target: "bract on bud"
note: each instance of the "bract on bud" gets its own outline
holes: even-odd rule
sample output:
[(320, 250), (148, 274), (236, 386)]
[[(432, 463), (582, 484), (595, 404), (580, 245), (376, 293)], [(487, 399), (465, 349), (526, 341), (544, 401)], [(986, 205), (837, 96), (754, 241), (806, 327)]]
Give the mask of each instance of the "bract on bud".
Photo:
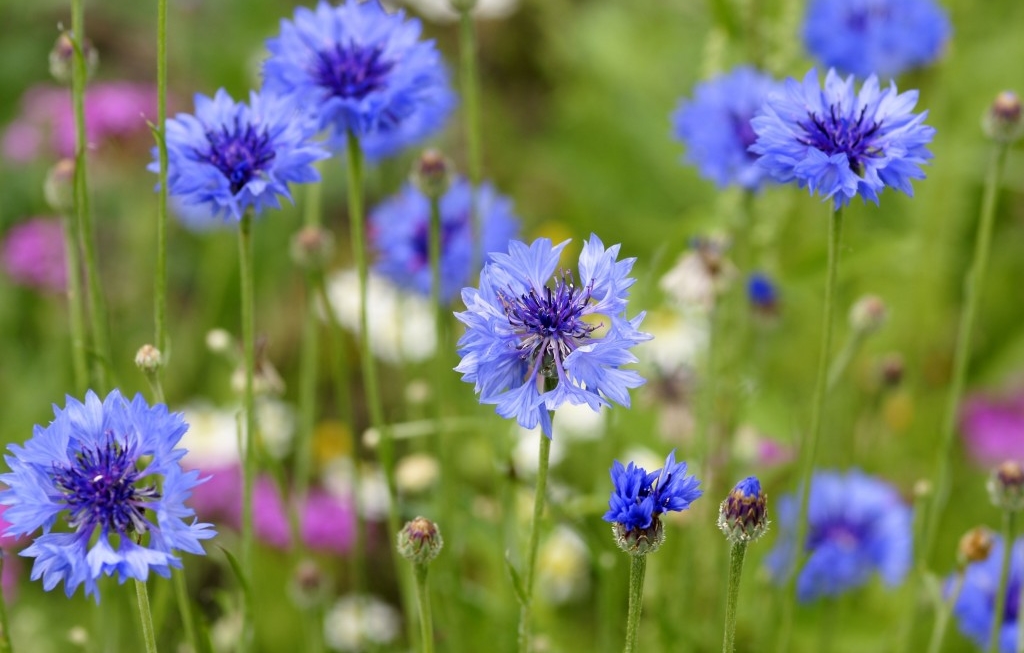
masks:
[(300, 267), (312, 271), (323, 270), (330, 262), (334, 253), (334, 240), (332, 234), (323, 228), (308, 225), (296, 233), (292, 240), (290, 250), (293, 261)]
[(655, 516), (652, 520), (650, 526), (646, 528), (630, 528), (626, 525), (618, 522), (613, 524), (613, 531), (617, 545), (625, 552), (631, 555), (640, 556), (655, 552), (665, 540), (664, 526), (659, 517)]
[(423, 517), (417, 517), (411, 521), (406, 523), (397, 536), (397, 549), (401, 555), (415, 564), (424, 565), (436, 558), (443, 546), (443, 539), (439, 529), (435, 523)]
[(958, 564), (963, 567), (970, 563), (985, 561), (989, 556), (993, 543), (992, 533), (989, 529), (979, 526), (967, 531), (961, 538), (959, 542), (957, 557)]
[(411, 181), (423, 194), (432, 199), (437, 199), (444, 195), (451, 185), (453, 177), (453, 164), (437, 150), (429, 149), (424, 151), (414, 165), (411, 175)]
[(887, 318), (887, 308), (884, 302), (880, 297), (873, 295), (865, 295), (855, 302), (850, 311), (849, 318), (850, 325), (853, 329), (866, 335), (878, 331), (884, 324)]
[(754, 541), (762, 536), (767, 530), (769, 523), (767, 509), (767, 497), (761, 488), (759, 480), (752, 476), (739, 482), (720, 505), (718, 525), (731, 543)]
[(1017, 461), (1007, 460), (994, 469), (989, 478), (987, 486), (991, 501), (995, 506), (1004, 510), (1016, 512), (1024, 508), (1024, 469)]
[(61, 215), (70, 215), (74, 209), (74, 186), (75, 164), (74, 159), (66, 158), (60, 160), (50, 168), (45, 179), (43, 188), (45, 200), (52, 210)]
[(148, 344), (144, 344), (137, 352), (135, 359), (135, 363), (138, 368), (147, 375), (157, 372), (163, 365), (162, 353), (155, 346)]
[[(49, 70), (54, 79), (62, 84), (70, 84), (72, 79), (74, 66), (75, 46), (69, 32), (64, 31), (60, 34), (49, 54)], [(86, 38), (83, 44), (83, 55), (85, 59), (86, 77), (91, 77), (98, 65), (98, 52)]]
[(1018, 139), (1024, 131), (1024, 123), (1022, 123), (1022, 109), (1019, 97), (1011, 91), (1003, 91), (997, 95), (982, 119), (982, 127), (987, 136), (1000, 143), (1010, 143)]

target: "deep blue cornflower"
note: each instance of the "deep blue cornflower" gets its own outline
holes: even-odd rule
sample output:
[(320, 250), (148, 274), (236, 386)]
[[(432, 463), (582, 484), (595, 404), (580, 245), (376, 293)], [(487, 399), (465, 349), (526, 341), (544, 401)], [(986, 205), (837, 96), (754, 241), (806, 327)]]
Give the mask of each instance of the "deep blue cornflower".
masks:
[(759, 479), (753, 476), (749, 476), (739, 482), (720, 505), (718, 525), (730, 543), (747, 543), (759, 539), (767, 530), (769, 523), (767, 508), (767, 498), (761, 487)]
[(583, 246), (578, 265), (579, 284), (568, 271), (557, 272), (560, 256), (568, 241), (554, 246), (548, 238), (539, 238), (530, 245), (515, 240), (508, 242), (508, 252), (492, 252), (480, 276), (479, 288), (464, 288), (461, 295), (468, 310), (455, 314), (467, 327), (458, 344), (461, 362), (455, 369), (463, 374), (463, 380), (473, 383), (482, 403), (496, 404), (496, 411), (503, 417), (516, 419), (523, 428), (533, 428), (540, 424), (545, 435), (552, 436), (549, 412), (566, 402), (577, 405), (585, 403), (595, 410), (613, 401), (629, 407), (629, 390), (645, 382), (635, 371), (620, 368), (637, 360), (629, 348), (651, 337), (637, 330), (644, 317), (643, 312), (630, 320), (626, 316), (628, 289), (636, 280), (627, 276), (636, 259), (617, 260), (620, 244), (606, 248), (595, 234)]
[(265, 89), (281, 95), (310, 113), (318, 129), (330, 131), (334, 138), (343, 138), (350, 132), (356, 135), (364, 152), (372, 159), (382, 158), (421, 141), (442, 127), (456, 103), (442, 59), (433, 41), (420, 41), (421, 25), (417, 19), (406, 20), (402, 11), (387, 13), (377, 0), (349, 0), (335, 7), (322, 0), (315, 9), (296, 8), (293, 21), (281, 20), (280, 35), (267, 41), (271, 55), (263, 67)]
[(768, 276), (761, 273), (753, 273), (748, 277), (747, 284), (747, 291), (748, 299), (753, 308), (758, 311), (770, 313), (774, 312), (778, 304), (778, 290), (776, 285)]
[(748, 150), (757, 137), (750, 122), (769, 93), (781, 89), (781, 83), (751, 67), (741, 66), (728, 73), (702, 83), (695, 88), (693, 100), (683, 100), (672, 116), (674, 136), (687, 146), (685, 161), (698, 167), (702, 176), (713, 181), (720, 187), (735, 184), (750, 190), (757, 190), (766, 181), (770, 181), (767, 171), (757, 165), (757, 156)]
[[(432, 288), (429, 253), (430, 202), (424, 194), (410, 183), (400, 192), (370, 212), (370, 237), (376, 253), (376, 271), (392, 280), (398, 285), (428, 296)], [(471, 282), (478, 269), (473, 269), (474, 248), (472, 239), (471, 208), (472, 195), (470, 182), (458, 178), (440, 199), (441, 227), (441, 299), (448, 304), (467, 283)], [(482, 250), (486, 252), (504, 249), (519, 230), (518, 219), (513, 213), (511, 201), (498, 193), (490, 183), (483, 183), (475, 194), (481, 225)]]
[(121, 583), (130, 578), (146, 580), (150, 570), (167, 578), (172, 567), (182, 567), (175, 550), (204, 554), (200, 541), (216, 535), (209, 524), (197, 523), (193, 510), (184, 503), (199, 482), (198, 471), (183, 472), (179, 462), (186, 450), (174, 448), (188, 428), (179, 413), (169, 413), (163, 403), (150, 407), (139, 394), (130, 402), (115, 389), (102, 401), (90, 390), (82, 403), (68, 396), (64, 410), (54, 407), (55, 419), (46, 427), (35, 426), (32, 437), (23, 446), (9, 445), (10, 454), (4, 457), (12, 472), (0, 476), (0, 481), (9, 487), (0, 494), (0, 504), (8, 506), (3, 518), (11, 524), (4, 534), (24, 537), (43, 530), (20, 555), (35, 558), (31, 579), (41, 579), (48, 592), (63, 580), (69, 598), (80, 585), (100, 600), (96, 581), (101, 575), (116, 576)]
[[(992, 534), (992, 546), (986, 559), (968, 564), (965, 569), (962, 587), (953, 610), (960, 631), (974, 642), (983, 650), (987, 650), (994, 616), (994, 607), (1000, 580), (1004, 541), (998, 534)], [(1014, 653), (1018, 632), (1017, 620), (1020, 616), (1020, 590), (1024, 577), (1024, 540), (1016, 539), (1011, 554), (1004, 606), (1003, 618), (999, 634), (999, 650), (1005, 653)], [(947, 581), (947, 594), (954, 582), (952, 578)]]
[(793, 181), (826, 199), (833, 198), (835, 208), (846, 206), (855, 195), (878, 204), (878, 194), (886, 187), (893, 187), (909, 195), (914, 194), (909, 180), (925, 178), (920, 166), (933, 156), (926, 147), (936, 131), (923, 123), (928, 111), (917, 114), (911, 112), (917, 101), (917, 90), (899, 94), (894, 83), (882, 91), (874, 74), (866, 80), (858, 93), (854, 92), (854, 77), (843, 79), (833, 70), (829, 70), (822, 89), (815, 69), (811, 69), (802, 82), (789, 78), (783, 92), (769, 96), (758, 115), (751, 122), (758, 139), (750, 150), (760, 155), (759, 163), (779, 182)]
[[(250, 208), (258, 214), (268, 207), (280, 209), (279, 195), (291, 200), (288, 184), (319, 181), (320, 176), (312, 164), (329, 155), (307, 139), (311, 133), (308, 122), (300, 119), (298, 114), (281, 100), (251, 92), (249, 105), (235, 101), (221, 88), (212, 99), (200, 94), (195, 95), (195, 115), (180, 114), (166, 122), (166, 135), (169, 161), (168, 170), (168, 192), (183, 204), (212, 215), (237, 220)], [(158, 155), (154, 147), (154, 161), (148, 168), (155, 173), (159, 170)]]
[(812, 0), (809, 4), (803, 30), (803, 38), (808, 51), (825, 66), (864, 78), (873, 74), (883, 77), (892, 77), (912, 68), (927, 65), (940, 56), (950, 36), (951, 26), (945, 11), (934, 0)]
[[(833, 596), (865, 584), (876, 571), (887, 584), (895, 586), (901, 582), (911, 565), (912, 557), (911, 512), (894, 488), (885, 482), (855, 470), (844, 474), (832, 471), (816, 472), (812, 479), (809, 499), (807, 535), (805, 542), (806, 561), (799, 571), (796, 591), (800, 601), (809, 601), (822, 596)], [(799, 497), (789, 494), (779, 501), (777, 512), (781, 537), (777, 546), (768, 557), (767, 564), (777, 580), (784, 580), (793, 562), (794, 552), (793, 540), (799, 509)]]

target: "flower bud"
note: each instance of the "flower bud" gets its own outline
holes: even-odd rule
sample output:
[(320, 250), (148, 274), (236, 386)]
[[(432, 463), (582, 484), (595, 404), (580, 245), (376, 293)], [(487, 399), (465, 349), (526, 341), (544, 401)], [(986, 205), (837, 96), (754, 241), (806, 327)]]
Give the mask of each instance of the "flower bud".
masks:
[[(75, 46), (69, 32), (64, 31), (59, 35), (49, 55), (49, 69), (52, 76), (61, 84), (70, 84), (73, 76), (75, 50)], [(85, 59), (86, 77), (91, 77), (98, 65), (98, 52), (86, 38), (83, 44), (83, 55)]]
[(401, 555), (415, 564), (424, 565), (436, 558), (443, 546), (443, 540), (437, 525), (424, 517), (417, 517), (404, 525), (397, 538), (397, 549)]
[(1021, 120), (1022, 114), (1021, 102), (1018, 96), (1010, 91), (1003, 91), (997, 95), (982, 119), (982, 127), (987, 136), (1000, 143), (1010, 143), (1018, 139), (1024, 130), (1024, 125)]
[(850, 325), (854, 330), (866, 335), (876, 332), (883, 326), (887, 318), (887, 308), (884, 302), (880, 297), (873, 295), (864, 295), (851, 308), (849, 316)]
[(423, 152), (413, 167), (411, 175), (411, 181), (423, 194), (432, 199), (441, 198), (452, 184), (453, 170), (453, 164), (437, 150), (429, 149)]
[(981, 562), (988, 559), (993, 543), (992, 533), (987, 528), (978, 526), (968, 531), (960, 538), (957, 556), (958, 564), (963, 567), (970, 563)]
[(1018, 462), (1011, 460), (1007, 460), (994, 469), (989, 478), (987, 487), (992, 503), (997, 507), (1007, 511), (1015, 512), (1024, 508), (1024, 470)]
[(731, 543), (754, 541), (762, 536), (767, 530), (769, 523), (766, 504), (767, 499), (756, 477), (751, 476), (739, 482), (720, 505), (718, 525)]
[(776, 286), (767, 275), (759, 273), (754, 273), (749, 276), (747, 284), (747, 292), (749, 301), (755, 312), (764, 315), (773, 315), (777, 312), (778, 304), (778, 291)]
[(142, 372), (148, 375), (153, 374), (160, 370), (163, 365), (162, 353), (155, 346), (148, 344), (144, 344), (138, 351), (135, 357), (135, 364)]
[(327, 575), (315, 561), (310, 559), (304, 559), (298, 564), (293, 573), (290, 587), (292, 598), (299, 607), (307, 609), (315, 607), (324, 603), (330, 594), (330, 585)]
[(886, 389), (892, 389), (898, 387), (902, 382), (905, 370), (905, 366), (903, 358), (899, 353), (891, 353), (884, 356), (879, 364), (878, 371), (878, 377), (882, 387)]
[(915, 500), (922, 500), (931, 496), (933, 491), (933, 486), (930, 480), (926, 479), (919, 479), (913, 484), (912, 492)]
[(301, 268), (312, 271), (323, 270), (330, 262), (334, 253), (334, 240), (330, 232), (319, 227), (307, 226), (296, 233), (292, 240), (290, 250), (293, 261)]
[(60, 160), (49, 170), (45, 179), (43, 188), (45, 200), (52, 210), (61, 215), (70, 215), (74, 209), (74, 188), (75, 160), (68, 158)]
[(213, 353), (220, 354), (225, 354), (230, 352), (234, 346), (234, 340), (231, 334), (227, 331), (223, 329), (218, 328), (208, 331), (205, 339), (207, 348)]
[(646, 555), (655, 552), (665, 540), (664, 526), (658, 516), (653, 516), (650, 527), (629, 529), (622, 523), (613, 523), (613, 532), (618, 546), (625, 552), (634, 556)]

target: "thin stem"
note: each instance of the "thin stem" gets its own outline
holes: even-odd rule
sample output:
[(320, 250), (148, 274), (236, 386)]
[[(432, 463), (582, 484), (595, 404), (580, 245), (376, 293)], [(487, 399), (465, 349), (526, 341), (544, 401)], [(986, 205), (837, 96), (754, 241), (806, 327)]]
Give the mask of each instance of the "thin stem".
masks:
[(167, 75), (167, 18), (168, 4), (167, 0), (157, 0), (158, 15), (157, 36), (157, 130), (156, 135), (159, 163), (159, 196), (157, 210), (157, 248), (154, 295), (155, 305), (155, 345), (166, 358), (169, 353), (167, 346), (167, 211), (168, 189), (168, 153), (166, 141)]
[(988, 653), (996, 653), (1000, 648), (1000, 636), (1005, 616), (1005, 609), (1008, 579), (1011, 565), (1011, 556), (1016, 530), (1016, 512), (1011, 510), (1003, 510), (1003, 531), (1002, 535), (1003, 545), (998, 590), (995, 596), (995, 602), (987, 649)]
[(631, 555), (627, 626), (624, 653), (632, 653), (636, 650), (642, 606), (643, 589), (647, 559), (647, 555)]
[(723, 653), (733, 653), (735, 649), (735, 634), (738, 597), (743, 565), (747, 546), (747, 542), (738, 541), (731, 544), (726, 608), (725, 627), (723, 643)]
[(528, 653), (530, 649), (530, 618), (535, 569), (539, 540), (540, 523), (544, 510), (551, 441), (547, 436), (541, 433), (540, 437), (538, 470), (529, 542), (527, 552), (527, 563), (525, 577), (525, 599), (521, 606), (518, 633), (519, 653)]
[(186, 575), (184, 569), (175, 569), (172, 573), (175, 594), (179, 609), (180, 616), (185, 632), (186, 640), (189, 644), (193, 653), (197, 653), (202, 650), (200, 647), (196, 631), (190, 598), (188, 592)]
[(1008, 148), (1007, 144), (996, 144), (992, 159), (986, 179), (980, 217), (977, 228), (973, 259), (964, 281), (964, 302), (960, 316), (948, 397), (940, 438), (938, 453), (938, 467), (932, 503), (929, 510), (919, 559), (927, 562), (931, 556), (939, 523), (951, 491), (951, 468), (954, 436), (970, 353), (971, 336), (989, 257), (989, 252), (995, 214), (997, 194), (1003, 172)]
[(842, 348), (833, 361), (828, 370), (826, 389), (826, 394), (832, 391), (860, 349), (864, 341), (864, 332), (861, 330), (854, 330), (844, 344)]
[(146, 653), (157, 653), (157, 647), (153, 622), (150, 606), (146, 582), (141, 580), (136, 579), (135, 584), (137, 599), (142, 630)]
[[(13, 648), (10, 636), (10, 631), (6, 605), (6, 598), (3, 594), (2, 587), (0, 587), (0, 653), (13, 653)], [(0, 550), (0, 578), (2, 578), (5, 559), (7, 553)]]
[[(243, 395), (244, 432), (243, 459), (243, 503), (241, 565), (248, 582), (252, 582), (254, 575), (253, 483), (256, 471), (254, 383), (255, 367), (254, 286), (253, 272), (252, 213), (247, 211), (242, 217), (239, 227), (239, 252), (241, 287), (241, 324), (245, 379)], [(247, 651), (252, 642), (254, 624), (251, 603), (247, 599), (243, 603), (243, 630), (240, 642), (240, 651)]]
[(843, 207), (832, 207), (829, 222), (828, 253), (822, 324), (822, 333), (817, 374), (811, 409), (812, 409), (810, 427), (801, 447), (802, 461), (799, 510), (795, 529), (793, 566), (790, 570), (787, 583), (787, 598), (780, 629), (779, 651), (788, 653), (796, 593), (796, 579), (805, 555), (804, 546), (807, 530), (807, 519), (812, 477), (816, 458), (826, 394), (828, 363), (832, 343), (834, 300), (842, 227)]
[(422, 645), (421, 652), (426, 653), (434, 653), (434, 643), (431, 608), (427, 579), (428, 573), (428, 564), (414, 563), (414, 570), (419, 608), (420, 630)]
[(89, 296), (91, 334), (96, 362), (93, 380), (97, 390), (104, 392), (110, 387), (109, 376), (110, 352), (107, 328), (106, 307), (98, 272), (95, 237), (88, 192), (87, 175), (87, 149), (85, 125), (85, 90), (87, 73), (84, 55), (84, 0), (72, 0), (72, 34), (74, 46), (72, 85), (72, 97), (76, 137), (75, 155), (74, 192), (77, 233), (84, 256), (86, 280)]
[(62, 216), (67, 275), (67, 287), (66, 291), (68, 303), (73, 375), (74, 383), (78, 394), (84, 393), (89, 386), (85, 334), (85, 321), (82, 291), (81, 267), (78, 244), (74, 224), (69, 216)]
[(467, 146), (468, 177), (471, 183), (471, 230), (474, 247), (473, 261), (475, 270), (483, 257), (480, 220), (476, 199), (479, 186), (482, 180), (482, 138), (480, 114), (480, 100), (479, 79), (477, 67), (477, 48), (474, 24), (470, 9), (465, 9), (460, 12), (460, 77), (465, 115), (465, 135)]
[(940, 653), (943, 643), (950, 615), (957, 602), (964, 583), (964, 574), (962, 570), (957, 572), (949, 600), (942, 602), (937, 611), (936, 618), (930, 640), (927, 653)]
[[(316, 295), (319, 283), (314, 277), (320, 274), (316, 272), (308, 272), (306, 281), (307, 297), (306, 313), (303, 328), (299, 365), (299, 394), (298, 401), (299, 419), (298, 440), (294, 459), (293, 474), (294, 500), (290, 502), (291, 528), (293, 542), (298, 556), (302, 556), (304, 547), (301, 535), (301, 519), (300, 510), (307, 497), (312, 463), (313, 440), (316, 416), (316, 387), (319, 356), (319, 327), (316, 311)], [(325, 305), (324, 310), (330, 314), (331, 308)]]

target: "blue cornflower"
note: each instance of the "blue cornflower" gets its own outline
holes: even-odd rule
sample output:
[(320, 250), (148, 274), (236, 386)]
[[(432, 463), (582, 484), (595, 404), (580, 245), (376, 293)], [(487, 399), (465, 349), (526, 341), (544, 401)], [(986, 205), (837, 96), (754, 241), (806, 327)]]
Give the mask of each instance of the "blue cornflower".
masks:
[[(320, 177), (312, 163), (328, 156), (327, 152), (307, 140), (310, 133), (307, 121), (301, 120), (294, 110), (277, 98), (251, 92), (249, 104), (234, 101), (224, 89), (219, 89), (212, 99), (201, 94), (195, 95), (195, 115), (180, 114), (166, 123), (169, 193), (179, 198), (183, 205), (196, 206), (198, 211), (209, 211), (210, 215), (240, 220), (243, 213), (251, 208), (258, 214), (268, 207), (280, 209), (279, 195), (291, 200), (288, 184), (318, 181)], [(155, 147), (154, 160), (148, 168), (155, 172), (160, 169)]]
[[(797, 579), (797, 596), (802, 601), (809, 601), (822, 596), (832, 596), (862, 585), (876, 572), (890, 585), (898, 585), (910, 568), (912, 557), (911, 512), (891, 485), (858, 471), (851, 471), (845, 474), (827, 471), (815, 473), (812, 479), (809, 500), (807, 537), (804, 546), (807, 557)], [(767, 563), (776, 579), (784, 579), (793, 563), (794, 553), (794, 534), (799, 508), (799, 498), (790, 494), (780, 499), (777, 511), (781, 539), (768, 558)]]
[[(174, 448), (188, 428), (180, 414), (169, 412), (163, 403), (150, 407), (139, 394), (130, 402), (115, 389), (102, 401), (90, 390), (82, 403), (68, 396), (65, 409), (54, 408), (55, 418), (47, 427), (36, 426), (25, 446), (8, 445), (12, 454), (4, 457), (12, 472), (0, 476), (0, 481), (9, 487), (0, 494), (0, 504), (9, 506), (3, 518), (10, 523), (5, 535), (26, 536), (41, 528), (43, 532), (20, 555), (35, 558), (31, 580), (43, 579), (44, 588), (49, 591), (62, 581), (69, 597), (84, 583), (85, 593), (99, 596), (96, 580), (102, 575), (146, 580), (150, 570), (166, 577), (182, 562), (172, 553), (177, 550), (203, 555), (200, 541), (216, 535), (209, 524), (196, 523), (193, 510), (184, 503), (199, 482), (198, 471), (183, 472), (179, 462), (186, 450)], [(70, 532), (52, 532), (60, 516)]]
[(863, 78), (873, 74), (883, 77), (895, 76), (909, 69), (925, 65), (936, 59), (941, 53), (950, 36), (950, 22), (944, 10), (932, 0), (812, 0), (809, 4), (803, 31), (804, 42), (810, 53), (825, 65)]
[(748, 298), (753, 308), (759, 311), (771, 313), (776, 309), (778, 302), (778, 290), (776, 285), (767, 275), (760, 273), (753, 273), (748, 277), (747, 284), (747, 292)]
[(898, 94), (895, 83), (881, 91), (877, 78), (871, 75), (855, 95), (853, 76), (844, 80), (833, 70), (829, 70), (822, 89), (815, 69), (811, 69), (801, 83), (791, 78), (786, 81), (784, 92), (769, 96), (752, 125), (758, 137), (750, 151), (761, 155), (759, 162), (780, 182), (796, 181), (800, 187), (834, 200), (835, 207), (845, 206), (856, 195), (878, 204), (878, 193), (888, 186), (913, 195), (910, 180), (925, 178), (920, 168), (932, 156), (926, 147), (936, 131), (923, 123), (928, 111), (917, 114), (911, 113), (918, 96), (917, 90)]
[(442, 59), (433, 41), (420, 41), (421, 25), (417, 19), (405, 20), (403, 11), (387, 13), (377, 0), (363, 1), (349, 0), (335, 8), (321, 0), (315, 10), (296, 8), (293, 21), (281, 20), (280, 36), (266, 41), (271, 56), (264, 64), (264, 85), (267, 90), (280, 94), (311, 113), (318, 129), (329, 129), (333, 136), (343, 138), (350, 132), (359, 138), (362, 149), (372, 159), (385, 157), (424, 139), (441, 128), (454, 107), (455, 100)]
[(757, 156), (747, 150), (758, 138), (750, 122), (768, 95), (782, 88), (781, 83), (751, 67), (741, 66), (726, 74), (700, 84), (695, 88), (693, 100), (683, 100), (672, 116), (674, 135), (687, 146), (686, 162), (696, 165), (704, 177), (713, 181), (720, 187), (736, 184), (750, 190), (757, 190), (769, 178), (766, 171), (757, 164)]
[[(370, 213), (370, 236), (377, 253), (376, 270), (401, 286), (429, 296), (431, 289), (431, 277), (429, 251), (430, 202), (426, 196), (412, 184), (407, 184), (400, 193), (385, 201)], [(440, 199), (441, 227), (441, 297), (447, 304), (474, 277), (471, 214), (472, 186), (465, 179), (457, 179)], [(518, 218), (513, 214), (511, 200), (497, 193), (491, 184), (483, 183), (475, 193), (481, 224), (482, 251), (486, 252), (505, 249), (518, 230)]]
[[(629, 319), (625, 318), (628, 289), (636, 280), (627, 276), (636, 259), (617, 260), (620, 244), (608, 248), (593, 234), (579, 256), (579, 286), (569, 271), (556, 272), (562, 251), (569, 241), (553, 246), (550, 240), (542, 237), (528, 246), (518, 240), (509, 241), (508, 252), (492, 252), (480, 276), (479, 288), (463, 288), (462, 297), (468, 310), (455, 315), (468, 327), (457, 345), (462, 359), (456, 370), (463, 374), (463, 380), (473, 383), (482, 403), (495, 404), (499, 416), (516, 419), (523, 428), (533, 428), (540, 424), (545, 435), (552, 436), (549, 412), (566, 402), (576, 405), (585, 403), (595, 410), (613, 401), (629, 407), (629, 390), (645, 382), (635, 371), (620, 368), (637, 360), (629, 348), (651, 337), (637, 330), (645, 314)], [(599, 328), (604, 336), (594, 337)]]
[[(982, 650), (987, 650), (994, 616), (995, 597), (999, 587), (1004, 545), (1004, 540), (997, 534), (991, 534), (992, 546), (986, 559), (966, 566), (961, 590), (953, 610), (961, 632), (976, 643)], [(999, 650), (1005, 653), (1014, 653), (1018, 632), (1017, 620), (1020, 616), (1020, 588), (1024, 578), (1024, 540), (1018, 538), (1014, 543), (1011, 554), (1004, 606), (1003, 618), (999, 635)], [(954, 582), (951, 578), (947, 583), (947, 593)]]

